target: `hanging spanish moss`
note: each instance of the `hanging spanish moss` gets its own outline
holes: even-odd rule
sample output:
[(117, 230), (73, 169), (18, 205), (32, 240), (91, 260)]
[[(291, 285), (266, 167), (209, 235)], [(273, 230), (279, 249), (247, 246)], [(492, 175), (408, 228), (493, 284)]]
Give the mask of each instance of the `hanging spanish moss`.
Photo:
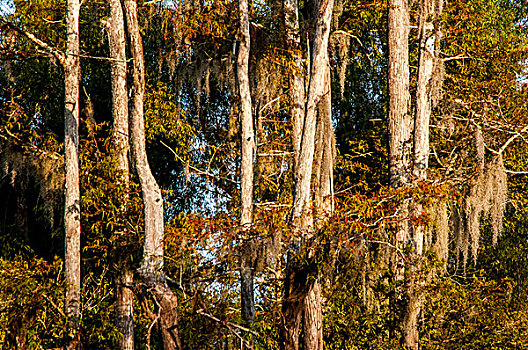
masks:
[[(43, 212), (52, 228), (54, 225), (54, 217), (57, 206), (62, 200), (64, 184), (63, 157), (57, 154), (48, 152), (31, 150), (31, 151), (19, 149), (11, 145), (5, 145), (0, 153), (0, 173), (2, 178), (4, 177), (8, 178), (12, 187), (24, 191), (28, 189), (30, 184), (33, 183), (37, 186), (39, 193), (39, 200), (42, 204)], [(18, 196), (23, 196), (23, 193), (19, 193)]]
[[(473, 181), (470, 188), (469, 195), (465, 202), (465, 211), (461, 215), (454, 212), (451, 218), (455, 221), (453, 226), (457, 235), (456, 240), (456, 249), (457, 255), (462, 253), (462, 261), (465, 266), (470, 252), (474, 261), (476, 261), (481, 235), (480, 224), (480, 220), (489, 218), (492, 232), (492, 243), (495, 245), (502, 232), (503, 227), (504, 207), (507, 200), (507, 195), (508, 191), (506, 174), (501, 154), (489, 162)], [(461, 220), (465, 221), (463, 225), (457, 222)]]

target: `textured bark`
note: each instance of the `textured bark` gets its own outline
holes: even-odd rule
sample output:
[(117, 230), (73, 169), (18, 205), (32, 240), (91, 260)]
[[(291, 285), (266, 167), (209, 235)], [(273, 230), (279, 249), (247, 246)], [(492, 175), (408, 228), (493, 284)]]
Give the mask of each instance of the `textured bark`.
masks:
[(317, 128), (315, 165), (316, 169), (315, 185), (316, 189), (315, 200), (319, 218), (324, 221), (334, 211), (333, 192), (333, 170), (335, 155), (335, 141), (334, 132), (332, 124), (331, 97), (331, 83), (330, 68), (327, 64), (325, 76), (326, 82), (326, 92), (323, 97), (319, 106)]
[[(237, 75), (239, 88), (241, 112), (241, 213), (240, 223), (243, 233), (250, 228), (252, 221), (253, 189), (253, 160), (255, 145), (252, 112), (252, 104), (250, 91), (249, 76), (250, 34), (248, 11), (248, 0), (239, 0), (240, 23), (239, 32), (240, 40), (237, 61)], [(241, 259), (240, 283), (241, 281), (241, 311), (242, 317), (246, 324), (251, 325), (254, 319), (255, 313), (253, 283), (253, 266), (250, 265), (251, 257), (243, 257)], [(247, 254), (247, 250), (243, 250), (241, 254)], [(243, 237), (245, 240), (249, 237)]]
[[(113, 153), (117, 163), (117, 167), (122, 175), (118, 180), (121, 185), (128, 187), (129, 177), (129, 163), (128, 158), (129, 146), (128, 107), (126, 61), (126, 41), (122, 5), (120, 0), (109, 0), (109, 16), (107, 27), (110, 56), (113, 60), (111, 64), (112, 99), (113, 129)], [(133, 273), (125, 258), (118, 264), (120, 270), (116, 279), (115, 318), (116, 327), (121, 335), (118, 341), (118, 348), (124, 350), (134, 350), (133, 292), (130, 287), (133, 282)], [(125, 215), (127, 203), (126, 199), (122, 204), (121, 213)], [(124, 224), (122, 224), (118, 235), (124, 235)]]
[(389, 92), (389, 140), (390, 162), (390, 185), (394, 188), (398, 188), (404, 185), (410, 181), (411, 161), (411, 149), (412, 119), (409, 113), (409, 70), (408, 45), (409, 23), (409, 9), (408, 0), (389, 0), (389, 70), (388, 74)]
[(323, 350), (323, 326), (322, 307), (321, 303), (322, 299), (321, 292), (321, 286), (319, 281), (315, 281), (312, 285), (304, 301), (304, 325), (303, 323), (304, 339), (303, 341), (305, 350)]
[(436, 32), (434, 26), (434, 22), (438, 17), (442, 10), (443, 4), (443, 0), (421, 0), (419, 11), (419, 56), (418, 77), (416, 91), (416, 109), (414, 137), (414, 176), (420, 180), (425, 180), (427, 176), (428, 161), (429, 153), (429, 126), (432, 106), (430, 94), (430, 83), (433, 76), (435, 61), (438, 57), (436, 47), (437, 43)]
[[(390, 0), (388, 14), (389, 64), (388, 76), (389, 102), (389, 150), (390, 162), (389, 167), (391, 188), (399, 188), (406, 185), (410, 182), (412, 169), (411, 154), (412, 119), (409, 113), (409, 68), (408, 45), (409, 23), (409, 7), (408, 0)], [(405, 333), (405, 323), (407, 307), (407, 295), (403, 286), (405, 271), (405, 261), (399, 252), (403, 250), (410, 240), (408, 223), (407, 219), (409, 215), (409, 200), (405, 200), (400, 206), (398, 214), (401, 220), (396, 230), (394, 243), (399, 250), (394, 250), (391, 255), (391, 266), (393, 270), (393, 277), (397, 285), (390, 301), (397, 313), (393, 330)]]
[(65, 86), (65, 138), (64, 142), (65, 156), (65, 251), (65, 276), (66, 284), (65, 307), (65, 313), (67, 320), (66, 349), (78, 349), (80, 345), (79, 333), (80, 323), (80, 284), (81, 280), (80, 265), (80, 202), (79, 179), (79, 157), (78, 153), (79, 143), (78, 129), (79, 123), (79, 89), (80, 73), (79, 50), (79, 15), (80, 5), (78, 0), (67, 0), (67, 7), (66, 25), (67, 33), (67, 50), (64, 62)]
[(110, 15), (108, 21), (108, 31), (110, 56), (113, 60), (111, 62), (112, 102), (113, 126), (113, 136), (114, 152), (118, 169), (123, 172), (123, 179), (127, 184), (128, 180), (129, 162), (128, 163), (129, 142), (129, 127), (128, 108), (126, 60), (126, 42), (123, 11), (121, 1), (119, 0), (109, 0), (109, 9)]
[(135, 0), (125, 0), (124, 5), (131, 53), (133, 61), (133, 83), (131, 96), (132, 101), (130, 113), (131, 121), (131, 145), (132, 157), (142, 190), (142, 195), (144, 204), (145, 228), (145, 236), (143, 258), (139, 273), (158, 302), (160, 309), (160, 323), (164, 350), (181, 349), (177, 326), (177, 299), (166, 283), (166, 279), (162, 271), (163, 267), (163, 254), (164, 250), (163, 243), (164, 228), (163, 215), (163, 201), (160, 189), (150, 169), (146, 153), (145, 142), (144, 117), (144, 90), (145, 86), (143, 49), (137, 17), (137, 5)]
[(118, 349), (134, 350), (134, 328), (133, 305), (133, 292), (131, 288), (133, 281), (133, 271), (127, 266), (123, 266), (121, 271), (118, 272), (118, 276), (116, 277), (115, 316), (117, 328), (120, 334), (120, 338), (118, 340)]
[(298, 4), (298, 0), (284, 0), (283, 7), (285, 18), (285, 24), (289, 49), (293, 52), (294, 58), (294, 70), (291, 77), (290, 84), (290, 93), (292, 106), (291, 111), (291, 116), (293, 125), (292, 138), (293, 150), (294, 154), (293, 161), (293, 172), (296, 172), (297, 165), (300, 152), (302, 133), (304, 125), (305, 109), (305, 86), (303, 74), (305, 70), (302, 59), (299, 27)]
[[(429, 149), (429, 128), (432, 106), (431, 86), (436, 62), (438, 61), (438, 54), (437, 50), (439, 31), (435, 31), (434, 22), (441, 13), (443, 6), (443, 0), (421, 0), (419, 4), (419, 58), (416, 94), (416, 113), (414, 121), (414, 162), (413, 175), (418, 180), (426, 180), (427, 176)], [(426, 227), (417, 225), (412, 232), (412, 240), (415, 249), (411, 256), (412, 263), (408, 268), (407, 276), (405, 285), (406, 289), (406, 309), (403, 322), (404, 340), (406, 347), (410, 349), (418, 349), (419, 334), (418, 329), (418, 324), (423, 302), (423, 293), (418, 286), (426, 282), (420, 272), (424, 263), (423, 252), (427, 249), (424, 237)], [(420, 204), (416, 203), (412, 206), (416, 216), (424, 210)]]
[(146, 153), (144, 122), (144, 85), (145, 87), (143, 48), (137, 20), (137, 5), (135, 0), (125, 0), (124, 3), (130, 43), (130, 50), (133, 61), (133, 80), (130, 115), (131, 119), (131, 148), (134, 165), (141, 185), (144, 204), (145, 226), (145, 238), (143, 256), (141, 267), (142, 272), (153, 275), (163, 269), (163, 233), (164, 229), (163, 216), (163, 202), (160, 189), (150, 169)]
[[(311, 182), (315, 149), (315, 139), (318, 107), (328, 93), (327, 77), (329, 60), (328, 55), (328, 43), (334, 0), (318, 1), (315, 5), (314, 10), (315, 29), (312, 42), (312, 58), (307, 98), (299, 152), (294, 175), (294, 197), (291, 221), (293, 231), (299, 236), (292, 245), (292, 250), (299, 250), (303, 244), (313, 236), (313, 216), (311, 210)], [(322, 319), (320, 294), (310, 294), (311, 289), (318, 283), (318, 273), (301, 264), (290, 255), (288, 262), (285, 284), (285, 293), (282, 308), (283, 315), (282, 348), (298, 350), (299, 346), (299, 334), (301, 317), (304, 310), (304, 316), (313, 320)], [(306, 349), (317, 349), (322, 342), (322, 327), (318, 329), (318, 323), (305, 320), (303, 344)], [(308, 278), (315, 275), (315, 281), (310, 283)]]
[(315, 149), (315, 138), (317, 107), (327, 91), (325, 82), (326, 68), (328, 64), (328, 41), (330, 29), (330, 24), (334, 0), (327, 1), (318, 1), (316, 8), (316, 23), (312, 46), (312, 61), (304, 122), (302, 133), (301, 147), (299, 153), (298, 162), (298, 166), (295, 172), (295, 184), (292, 223), (295, 230), (304, 234), (308, 234), (308, 231), (312, 229), (313, 220), (310, 211), (311, 177), (312, 177), (314, 153)]

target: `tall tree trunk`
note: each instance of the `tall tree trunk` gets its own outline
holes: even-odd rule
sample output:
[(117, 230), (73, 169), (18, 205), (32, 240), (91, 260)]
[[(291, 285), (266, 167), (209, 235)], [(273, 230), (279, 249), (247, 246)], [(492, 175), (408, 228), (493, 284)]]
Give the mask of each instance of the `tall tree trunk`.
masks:
[[(409, 7), (408, 0), (389, 0), (388, 19), (389, 63), (388, 77), (389, 101), (389, 150), (390, 162), (389, 167), (391, 188), (399, 188), (410, 183), (412, 166), (411, 161), (412, 134), (413, 122), (409, 112), (409, 68), (408, 45), (409, 23)], [(397, 313), (393, 331), (400, 330), (402, 334), (406, 332), (407, 304), (407, 293), (403, 284), (405, 273), (405, 261), (399, 252), (403, 250), (410, 240), (408, 220), (409, 199), (400, 204), (399, 212), (400, 222), (396, 230), (394, 243), (398, 249), (393, 251), (391, 255), (391, 265), (393, 269), (393, 274), (397, 287), (390, 301)], [(403, 336), (403, 340), (407, 337)]]
[(419, 58), (418, 75), (416, 91), (416, 112), (414, 124), (414, 176), (421, 181), (427, 179), (427, 174), (429, 151), (429, 126), (432, 106), (431, 97), (431, 82), (435, 66), (435, 62), (438, 58), (436, 47), (437, 43), (438, 45), (436, 32), (434, 26), (434, 22), (442, 12), (443, 4), (443, 0), (421, 0), (419, 10)]
[[(433, 101), (431, 94), (434, 70), (438, 60), (436, 47), (438, 43), (437, 32), (434, 27), (434, 22), (442, 12), (443, 0), (421, 0), (419, 6), (419, 55), (418, 74), (416, 92), (416, 114), (414, 120), (414, 162), (413, 175), (418, 180), (425, 180), (427, 176), (429, 149), (429, 126)], [(403, 328), (404, 328), (405, 345), (411, 349), (418, 349), (418, 341), (419, 337), (418, 324), (423, 302), (423, 293), (418, 286), (424, 283), (423, 279), (428, 278), (421, 273), (425, 259), (422, 255), (426, 248), (424, 240), (425, 227), (418, 225), (412, 231), (412, 238), (415, 249), (411, 256), (410, 270), (407, 274), (406, 283), (407, 300), (406, 311)], [(413, 209), (417, 214), (423, 211), (422, 205), (414, 202)]]
[[(298, 8), (298, 0), (284, 0), (283, 7), (287, 35), (288, 45), (294, 56), (294, 67), (290, 81), (290, 95), (292, 107), (290, 112), (293, 125), (292, 139), (293, 151), (293, 170), (294, 182), (297, 177), (298, 166), (305, 115), (305, 107), (306, 99), (304, 74), (306, 70), (303, 63), (301, 51), (301, 41)], [(291, 271), (295, 272), (292, 254), (289, 254), (288, 259), (285, 283), (284, 285), (285, 295), (282, 307), (283, 317), (283, 328), (281, 334), (281, 347), (286, 350), (299, 348), (299, 336), (301, 324), (303, 307), (303, 296), (296, 296), (297, 291), (303, 289), (303, 280), (296, 278), (299, 274), (295, 275), (290, 274)]]
[[(312, 58), (308, 91), (301, 141), (294, 177), (295, 188), (291, 223), (295, 234), (300, 236), (299, 241), (293, 244), (295, 250), (301, 247), (302, 241), (306, 241), (313, 237), (313, 218), (311, 210), (311, 182), (315, 149), (316, 118), (318, 106), (328, 91), (326, 81), (328, 62), (328, 43), (334, 0), (328, 1), (318, 1), (314, 8), (315, 30), (312, 42)], [(282, 348), (287, 349), (299, 349), (298, 335), (302, 312), (306, 310), (307, 304), (309, 310), (305, 317), (315, 316), (312, 321), (305, 322), (305, 326), (310, 328), (304, 330), (305, 336), (303, 345), (307, 349), (318, 349), (322, 344), (322, 323), (320, 296), (317, 292), (318, 284), (318, 275), (313, 283), (308, 279), (317, 271), (311, 271), (309, 266), (301, 266), (290, 257), (285, 283), (285, 294), (282, 307), (284, 320)], [(317, 322), (320, 317), (321, 323)]]
[(300, 32), (298, 9), (298, 0), (284, 0), (283, 7), (285, 18), (285, 24), (288, 44), (288, 48), (293, 52), (294, 62), (294, 69), (290, 81), (290, 92), (292, 108), (291, 109), (291, 116), (293, 125), (292, 140), (294, 157), (293, 160), (293, 173), (295, 174), (299, 157), (301, 144), (302, 135), (304, 124), (306, 96), (305, 89), (304, 76), (305, 68), (303, 64), (301, 51)]
[[(243, 234), (250, 229), (252, 222), (253, 188), (253, 159), (255, 147), (252, 112), (252, 104), (250, 91), (249, 76), (250, 33), (248, 11), (248, 0), (239, 0), (240, 24), (239, 32), (240, 36), (240, 41), (237, 60), (237, 73), (240, 96), (241, 116), (241, 186), (241, 217), (240, 222)], [(253, 283), (253, 276), (254, 272), (251, 256), (241, 256), (241, 263), (240, 277), (241, 289), (241, 311), (243, 320), (249, 325), (253, 324), (255, 313)], [(243, 255), (252, 254), (252, 249), (243, 249), (241, 253)], [(241, 237), (246, 241), (251, 237)]]
[[(109, 0), (109, 16), (107, 30), (108, 31), (110, 56), (113, 60), (111, 64), (112, 96), (113, 107), (112, 111), (113, 117), (113, 143), (115, 159), (121, 176), (117, 181), (128, 190), (129, 176), (129, 163), (128, 159), (129, 145), (128, 107), (126, 63), (126, 41), (122, 5), (120, 0)], [(126, 258), (122, 258), (118, 265), (119, 269), (116, 279), (115, 318), (116, 326), (120, 334), (118, 341), (118, 348), (124, 350), (134, 350), (133, 293), (130, 287), (133, 281), (133, 272)], [(127, 204), (126, 200), (122, 203), (121, 213), (125, 215)], [(122, 235), (126, 233), (124, 223), (117, 234)]]
[(67, 326), (66, 349), (77, 349), (80, 345), (80, 284), (81, 280), (80, 265), (80, 202), (79, 179), (79, 157), (78, 153), (79, 143), (78, 129), (79, 123), (79, 90), (80, 72), (79, 49), (79, 17), (80, 5), (78, 0), (67, 0), (67, 7), (66, 25), (67, 33), (67, 50), (64, 63), (65, 83), (65, 146), (65, 188), (65, 271), (66, 289), (65, 302), (65, 312), (67, 319)]
[(164, 233), (163, 210), (163, 201), (160, 189), (150, 169), (146, 153), (144, 123), (144, 90), (145, 86), (143, 49), (137, 16), (137, 5), (135, 0), (125, 0), (124, 5), (131, 53), (133, 61), (133, 78), (131, 115), (131, 148), (134, 164), (142, 190), (144, 206), (145, 236), (143, 258), (139, 273), (149, 287), (160, 308), (160, 325), (164, 350), (181, 349), (177, 326), (177, 298), (167, 285), (166, 278), (162, 272), (164, 256), (163, 237)]
[[(319, 225), (326, 221), (333, 212), (333, 176), (334, 154), (334, 134), (332, 124), (331, 101), (331, 81), (329, 64), (325, 65), (325, 80), (326, 92), (319, 103), (317, 125), (315, 159), (316, 172), (315, 183), (315, 199), (317, 218), (316, 225)], [(320, 277), (318, 273), (305, 299), (304, 304), (303, 331), (304, 329), (304, 345), (306, 350), (323, 350), (323, 331), (322, 301)]]
[(411, 169), (412, 123), (413, 121), (409, 112), (409, 66), (408, 45), (409, 23), (409, 9), (408, 0), (389, 0), (389, 69), (388, 73), (389, 97), (389, 119), (390, 185), (394, 188), (399, 188), (406, 184), (410, 181)]

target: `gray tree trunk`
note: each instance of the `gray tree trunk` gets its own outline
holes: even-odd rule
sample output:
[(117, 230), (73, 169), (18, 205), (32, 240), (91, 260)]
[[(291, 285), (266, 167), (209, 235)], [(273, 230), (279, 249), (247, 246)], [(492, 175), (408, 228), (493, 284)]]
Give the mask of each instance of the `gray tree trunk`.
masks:
[(142, 263), (139, 271), (141, 276), (149, 287), (160, 308), (160, 325), (162, 336), (163, 346), (165, 350), (181, 349), (177, 325), (177, 298), (166, 283), (166, 278), (162, 272), (164, 255), (163, 238), (164, 232), (163, 209), (163, 201), (160, 189), (150, 169), (146, 153), (144, 123), (144, 90), (145, 86), (143, 49), (137, 16), (137, 5), (135, 0), (125, 0), (124, 5), (131, 53), (133, 61), (133, 70), (132, 103), (130, 112), (131, 120), (131, 146), (132, 156), (141, 187), (144, 205), (145, 238)]
[(409, 68), (408, 45), (409, 23), (409, 9), (408, 0), (389, 0), (389, 70), (388, 74), (389, 96), (389, 129), (390, 175), (390, 185), (394, 188), (399, 188), (406, 184), (410, 181), (411, 169), (411, 152), (412, 142), (411, 138), (413, 126), (413, 121), (409, 111)]
[[(255, 143), (252, 112), (252, 104), (250, 91), (249, 76), (250, 34), (248, 11), (248, 0), (239, 0), (240, 24), (239, 30), (240, 40), (237, 61), (237, 75), (240, 95), (241, 117), (241, 190), (241, 217), (240, 222), (242, 230), (243, 240), (251, 239), (244, 232), (251, 228), (252, 220), (253, 192), (253, 160), (255, 147)], [(252, 257), (241, 256), (241, 263), (240, 277), (241, 289), (241, 312), (243, 320), (249, 325), (253, 324), (255, 313), (253, 283), (253, 277), (254, 273), (252, 263), (251, 265)], [(251, 254), (251, 250), (243, 249), (241, 254)]]
[[(419, 4), (419, 58), (416, 94), (416, 113), (414, 121), (414, 164), (413, 175), (418, 180), (426, 180), (427, 176), (429, 149), (429, 128), (432, 106), (432, 83), (435, 67), (439, 59), (437, 51), (439, 29), (435, 30), (434, 22), (442, 12), (443, 6), (443, 0), (421, 0)], [(424, 240), (425, 226), (416, 226), (412, 233), (412, 239), (415, 250), (411, 256), (411, 263), (410, 270), (407, 274), (406, 283), (407, 302), (404, 322), (403, 326), (404, 330), (405, 345), (411, 349), (418, 349), (418, 342), (419, 338), (418, 325), (424, 297), (419, 285), (424, 283), (424, 276), (420, 272), (423, 267), (424, 258), (422, 253), (428, 248)], [(418, 213), (424, 210), (420, 204), (414, 202), (413, 210)]]
[(298, 0), (284, 0), (283, 7), (285, 18), (285, 25), (287, 33), (288, 46), (294, 53), (294, 70), (290, 79), (291, 113), (290, 111), (293, 125), (292, 140), (294, 157), (293, 158), (293, 173), (297, 172), (296, 171), (301, 144), (302, 135), (304, 124), (306, 96), (305, 89), (305, 83), (304, 74), (306, 70), (303, 63), (301, 51), (300, 32), (298, 9)]
[[(328, 219), (333, 212), (333, 172), (335, 148), (334, 135), (332, 124), (331, 101), (331, 86), (330, 67), (328, 63), (325, 67), (325, 81), (326, 91), (319, 104), (316, 136), (315, 155), (315, 189), (316, 225), (321, 224)], [(319, 276), (317, 276), (310, 289), (305, 299), (303, 324), (305, 349), (310, 350), (323, 350), (323, 324), (322, 307), (321, 284)]]
[[(122, 175), (118, 180), (121, 185), (128, 189), (129, 175), (129, 163), (128, 159), (129, 145), (129, 132), (128, 107), (126, 61), (126, 41), (122, 5), (120, 0), (109, 0), (109, 16), (107, 27), (110, 56), (113, 60), (111, 64), (113, 132), (113, 153), (117, 162), (117, 167)], [(130, 287), (133, 282), (133, 272), (125, 258), (118, 264), (120, 269), (116, 278), (115, 318), (116, 326), (120, 334), (118, 341), (118, 348), (124, 350), (134, 350), (133, 292)], [(127, 201), (124, 200), (121, 210), (123, 216), (126, 211)], [(120, 231), (125, 230), (124, 225), (121, 225)], [(119, 236), (126, 232), (117, 232)]]
[[(389, 161), (390, 185), (394, 188), (400, 188), (408, 184), (411, 180), (412, 162), (411, 158), (413, 121), (409, 112), (409, 68), (408, 45), (409, 23), (409, 7), (408, 0), (389, 0), (388, 19), (389, 61), (388, 79), (389, 99)], [(394, 245), (399, 249), (393, 249), (391, 256), (391, 266), (393, 270), (393, 277), (397, 286), (390, 301), (397, 314), (393, 327), (393, 331), (400, 330), (404, 335), (407, 331), (406, 320), (408, 315), (407, 308), (407, 295), (405, 286), (403, 285), (405, 273), (405, 261), (399, 252), (403, 250), (410, 241), (408, 224), (409, 200), (405, 200), (400, 206), (398, 215), (401, 220), (396, 230)]]
[(80, 284), (81, 280), (80, 265), (80, 202), (79, 179), (79, 157), (78, 153), (79, 143), (78, 129), (79, 123), (79, 89), (80, 73), (79, 50), (79, 17), (80, 5), (78, 0), (67, 0), (66, 26), (67, 38), (67, 50), (64, 62), (65, 86), (65, 138), (64, 142), (65, 156), (65, 235), (65, 280), (66, 284), (65, 307), (65, 312), (67, 319), (66, 349), (78, 349), (80, 345)]
[[(311, 210), (311, 182), (315, 149), (315, 139), (318, 107), (328, 93), (327, 75), (329, 62), (328, 51), (328, 43), (334, 0), (316, 2), (314, 9), (315, 29), (312, 42), (312, 57), (307, 98), (299, 152), (294, 173), (294, 197), (291, 221), (294, 233), (299, 236), (300, 241), (294, 243), (294, 249), (300, 247), (303, 241), (308, 240), (313, 236), (313, 216)], [(298, 340), (301, 318), (303, 311), (305, 319), (303, 344), (305, 349), (322, 349), (322, 315), (320, 289), (317, 273), (314, 283), (307, 278), (315, 272), (290, 259), (285, 284), (285, 295), (282, 308), (284, 317), (282, 348), (298, 350), (299, 346)]]

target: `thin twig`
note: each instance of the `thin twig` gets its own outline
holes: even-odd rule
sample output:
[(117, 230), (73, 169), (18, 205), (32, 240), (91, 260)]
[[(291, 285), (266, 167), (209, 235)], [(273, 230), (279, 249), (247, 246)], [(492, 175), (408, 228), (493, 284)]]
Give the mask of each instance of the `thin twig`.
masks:
[[(203, 309), (200, 309), (195, 312), (210, 319), (221, 324), (227, 328), (233, 327), (245, 332), (249, 333), (257, 337), (259, 337), (258, 333), (252, 330), (234, 323), (228, 321), (222, 320), (210, 314), (203, 311)], [(250, 346), (248, 342), (235, 332), (236, 335), (241, 339), (242, 339)]]
[(160, 141), (161, 144), (165, 146), (168, 150), (172, 152), (177, 159), (188, 166), (196, 172), (196, 174), (200, 175), (204, 175), (206, 176), (224, 180), (228, 181), (235, 184), (239, 184), (239, 183), (231, 179), (224, 177), (212, 174), (197, 168), (191, 165), (190, 162), (184, 160), (169, 146), (162, 141)]
[(61, 316), (65, 319), (67, 318), (62, 309), (58, 307), (48, 295), (44, 293), (45, 294), (42, 294), (45, 299), (51, 304)]
[(157, 313), (155, 318), (149, 326), (147, 332), (147, 340), (146, 345), (148, 350), (152, 349), (150, 348), (151, 332), (153, 327), (158, 320), (159, 320), (162, 308), (161, 307), (159, 303), (153, 294), (151, 293), (154, 300), (158, 308)]
[(339, 34), (340, 34), (348, 36), (356, 40), (362, 47), (363, 45), (359, 38), (356, 36), (350, 33), (343, 30), (337, 30), (332, 33)]

